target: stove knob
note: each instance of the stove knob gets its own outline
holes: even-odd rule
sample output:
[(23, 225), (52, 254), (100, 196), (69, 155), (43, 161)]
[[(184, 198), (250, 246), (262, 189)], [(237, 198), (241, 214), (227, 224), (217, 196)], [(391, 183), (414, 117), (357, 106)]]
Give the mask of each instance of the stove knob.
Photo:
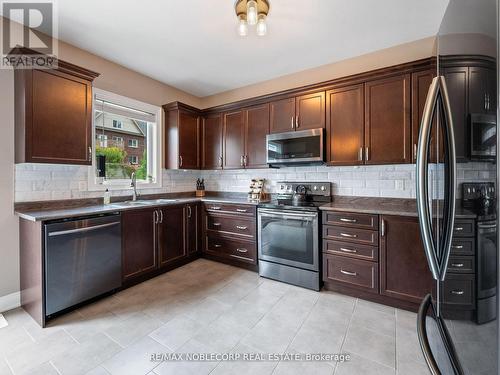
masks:
[(280, 185), (280, 190), (284, 190), (285, 189), (285, 185)]
[(290, 185), (288, 185), (287, 188), (287, 190), (291, 191), (292, 190), (292, 186)]
[(313, 186), (313, 190), (316, 191), (318, 190), (318, 188), (315, 184), (315, 186)]
[(321, 191), (325, 191), (326, 189), (326, 187), (325, 186), (321, 186)]

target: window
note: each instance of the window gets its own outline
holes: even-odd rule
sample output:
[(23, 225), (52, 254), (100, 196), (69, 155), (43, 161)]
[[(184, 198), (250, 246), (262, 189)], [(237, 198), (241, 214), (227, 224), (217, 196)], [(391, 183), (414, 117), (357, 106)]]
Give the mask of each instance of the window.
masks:
[[(101, 90), (94, 88), (94, 103), (93, 130), (95, 139), (92, 171), (89, 175), (89, 189), (94, 190), (117, 189), (115, 190), (129, 189), (131, 176), (135, 172), (137, 179), (138, 188), (156, 188), (161, 187), (161, 151), (160, 147), (161, 131), (161, 108)], [(104, 171), (98, 170), (98, 165), (105, 166)]]

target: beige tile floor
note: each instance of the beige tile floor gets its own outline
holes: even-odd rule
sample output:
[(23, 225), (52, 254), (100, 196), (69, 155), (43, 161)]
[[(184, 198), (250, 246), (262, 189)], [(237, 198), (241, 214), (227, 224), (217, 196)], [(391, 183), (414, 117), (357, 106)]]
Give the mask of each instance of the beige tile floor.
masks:
[[(215, 262), (201, 259), (180, 268), (65, 315), (50, 323), (49, 328), (41, 329), (22, 309), (16, 309), (4, 314), (10, 325), (0, 330), (0, 374), (90, 374), (94, 375), (109, 374), (288, 374), (402, 374), (407, 375), (428, 373), (421, 354), (416, 333), (416, 314), (329, 292), (316, 292), (261, 278), (255, 273)], [(344, 363), (328, 362), (216, 362), (151, 362), (151, 353), (187, 353), (349, 353), (352, 360)]]

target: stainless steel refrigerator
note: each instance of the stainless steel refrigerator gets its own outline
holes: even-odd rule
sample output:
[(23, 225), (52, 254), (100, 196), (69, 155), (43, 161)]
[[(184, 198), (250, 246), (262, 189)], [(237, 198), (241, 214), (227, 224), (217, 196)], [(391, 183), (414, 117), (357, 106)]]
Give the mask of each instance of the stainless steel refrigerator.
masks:
[[(442, 20), (436, 42), (435, 56), (436, 72), (428, 93), (420, 129), (416, 165), (416, 192), (421, 235), (429, 267), (435, 282), (434, 287), (422, 301), (417, 320), (417, 330), (423, 354), (431, 374), (498, 374), (498, 301), (497, 296), (498, 274), (498, 232), (496, 228), (496, 215), (498, 208), (496, 197), (496, 170), (498, 165), (496, 124), (498, 101), (497, 64), (498, 36), (498, 8), (496, 0), (450, 0)], [(470, 219), (469, 237), (460, 239), (463, 229), (461, 215), (469, 211), (473, 214)], [(489, 217), (474, 206), (465, 209), (466, 198), (478, 205), (487, 206)], [(477, 169), (485, 167), (491, 171), (480, 175)], [(464, 243), (469, 245), (469, 252), (464, 252)], [(469, 272), (464, 271), (464, 264), (469, 266)]]

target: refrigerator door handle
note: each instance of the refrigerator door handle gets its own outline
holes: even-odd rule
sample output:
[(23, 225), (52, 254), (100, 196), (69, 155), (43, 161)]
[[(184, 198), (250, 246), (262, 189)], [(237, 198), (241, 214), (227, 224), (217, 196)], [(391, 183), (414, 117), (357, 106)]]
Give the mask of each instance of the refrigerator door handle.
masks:
[(453, 121), (450, 102), (445, 77), (440, 75), (440, 89), (444, 114), (445, 120), (445, 139), (447, 143), (447, 162), (445, 165), (445, 193), (445, 217), (444, 236), (442, 244), (441, 253), (443, 256), (441, 260), (441, 268), (439, 280), (443, 281), (445, 278), (450, 255), (455, 217), (456, 201), (456, 151), (455, 142)]
[(430, 144), (432, 121), (437, 104), (438, 99), (440, 82), (439, 77), (434, 77), (430, 86), (423, 112), (418, 141), (416, 165), (416, 189), (417, 207), (420, 223), (420, 229), (425, 252), (431, 274), (435, 280), (439, 280), (440, 272), (436, 248), (432, 236), (432, 225), (429, 203), (428, 180), (428, 152)]

